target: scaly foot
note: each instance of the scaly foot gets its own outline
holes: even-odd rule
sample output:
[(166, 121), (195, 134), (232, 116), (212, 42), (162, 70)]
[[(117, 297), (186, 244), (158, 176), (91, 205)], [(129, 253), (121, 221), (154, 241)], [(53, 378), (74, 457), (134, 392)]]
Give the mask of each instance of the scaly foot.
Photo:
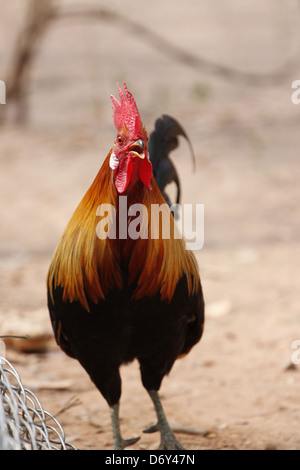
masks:
[(157, 414), (158, 422), (156, 425), (151, 426), (143, 431), (146, 433), (150, 433), (160, 431), (161, 436), (161, 440), (159, 450), (184, 450), (184, 447), (178, 442), (173, 433), (169, 425), (167, 420), (157, 391), (148, 391), (149, 394), (152, 400)]
[(129, 439), (126, 440), (122, 438), (120, 430), (119, 417), (119, 404), (117, 404), (110, 407), (111, 418), (112, 424), (113, 438), (114, 446), (114, 450), (123, 450), (127, 447), (136, 443), (140, 438), (140, 437), (133, 438)]

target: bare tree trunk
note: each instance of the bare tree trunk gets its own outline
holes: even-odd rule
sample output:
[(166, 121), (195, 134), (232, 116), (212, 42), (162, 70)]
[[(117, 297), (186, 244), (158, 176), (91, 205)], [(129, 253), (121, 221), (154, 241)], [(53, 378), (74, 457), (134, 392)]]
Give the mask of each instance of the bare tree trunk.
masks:
[(6, 106), (1, 106), (0, 113), (0, 122), (5, 121), (9, 108), (14, 105), (15, 111), (15, 120), (19, 123), (25, 122), (27, 115), (27, 90), (29, 79), (30, 67), (38, 49), (38, 43), (45, 31), (51, 19), (55, 18), (55, 8), (53, 0), (30, 0), (24, 25), (18, 35), (13, 52), (7, 76), (5, 81), (6, 85)]

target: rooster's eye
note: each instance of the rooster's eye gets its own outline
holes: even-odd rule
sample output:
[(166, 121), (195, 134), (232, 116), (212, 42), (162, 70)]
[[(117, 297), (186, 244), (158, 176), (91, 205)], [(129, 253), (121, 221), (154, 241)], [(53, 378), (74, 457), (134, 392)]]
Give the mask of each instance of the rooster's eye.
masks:
[(123, 137), (120, 135), (117, 136), (117, 141), (119, 145), (122, 145), (124, 141), (123, 142)]

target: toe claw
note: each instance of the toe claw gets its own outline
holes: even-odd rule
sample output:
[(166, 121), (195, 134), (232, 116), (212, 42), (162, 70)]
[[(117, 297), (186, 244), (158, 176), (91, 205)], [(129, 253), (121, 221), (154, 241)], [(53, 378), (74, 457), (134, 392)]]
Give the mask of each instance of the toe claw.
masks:
[(153, 425), (148, 428), (144, 430), (143, 429), (143, 433), (150, 433), (148, 434), (156, 432), (160, 430), (159, 424), (158, 423), (154, 425)]
[(124, 445), (124, 448), (132, 445), (139, 441), (140, 437), (140, 436), (137, 437), (129, 439), (123, 441)]
[(114, 450), (124, 450), (125, 448), (134, 444), (141, 438), (139, 437), (135, 437), (137, 438), (126, 439), (122, 439), (122, 438), (116, 441), (114, 446)]

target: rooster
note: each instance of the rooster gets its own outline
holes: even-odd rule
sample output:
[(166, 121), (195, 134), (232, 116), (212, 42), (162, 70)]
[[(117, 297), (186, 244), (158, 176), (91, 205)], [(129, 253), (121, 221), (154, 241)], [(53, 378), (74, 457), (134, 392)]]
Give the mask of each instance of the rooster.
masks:
[[(204, 303), (198, 267), (193, 253), (186, 250), (184, 239), (178, 236), (173, 216), (156, 183), (149, 158), (147, 133), (141, 121), (139, 111), (132, 95), (124, 83), (124, 92), (118, 83), (120, 101), (112, 96), (114, 124), (117, 130), (116, 140), (98, 173), (70, 220), (54, 253), (47, 277), (48, 306), (56, 342), (66, 354), (78, 360), (106, 401), (110, 409), (114, 449), (119, 451), (134, 443), (140, 438), (122, 439), (119, 420), (119, 406), (121, 394), (120, 366), (136, 359), (139, 363), (142, 383), (152, 400), (157, 416), (157, 424), (148, 428), (145, 432), (160, 431), (160, 449), (182, 449), (168, 423), (158, 393), (163, 379), (170, 371), (175, 361), (189, 352), (202, 336), (204, 321)], [(121, 228), (119, 220), (123, 215), (119, 201), (125, 196), (129, 209), (135, 204), (141, 204), (148, 210), (146, 219), (141, 219), (140, 226), (148, 229), (148, 236), (130, 237), (120, 233)], [(114, 228), (118, 236), (109, 236), (109, 229), (104, 236), (99, 236), (99, 207), (112, 207), (116, 215)], [(172, 228), (168, 238), (162, 236), (161, 227), (154, 224), (150, 209), (157, 204), (162, 208), (163, 219), (169, 221)], [(127, 218), (127, 224), (133, 221), (132, 214)]]

